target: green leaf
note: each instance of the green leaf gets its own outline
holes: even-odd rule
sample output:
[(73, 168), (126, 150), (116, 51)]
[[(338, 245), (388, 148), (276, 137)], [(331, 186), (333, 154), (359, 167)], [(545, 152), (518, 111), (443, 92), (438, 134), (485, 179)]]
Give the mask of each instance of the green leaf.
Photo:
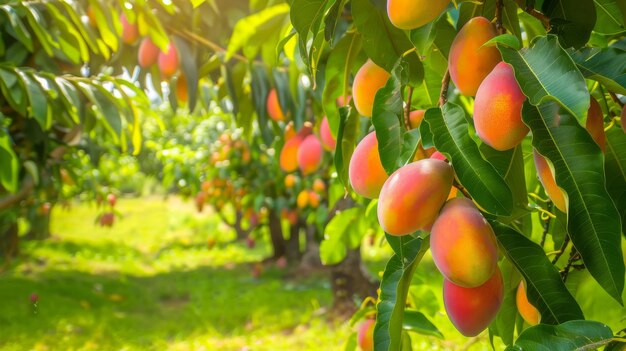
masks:
[(603, 158), (601, 150), (593, 140), (587, 130), (566, 114), (558, 115), (558, 106), (551, 102), (535, 108), (526, 102), (522, 110), (523, 120), (531, 129), (533, 136), (533, 146), (542, 155), (551, 161), (554, 166), (557, 184), (567, 195), (568, 229), (572, 242), (581, 255), (589, 271), (596, 280), (613, 298), (622, 303), (621, 294), (624, 287), (625, 270), (621, 245), (621, 227), (619, 214), (605, 187), (605, 180)]
[(508, 347), (505, 351), (573, 351), (594, 350), (610, 342), (613, 338), (613, 334), (610, 328), (602, 323), (593, 321), (574, 320), (558, 325), (546, 325), (542, 324), (531, 327), (522, 332), (513, 346)]
[(268, 120), (266, 104), (267, 104), (267, 97), (270, 89), (269, 80), (265, 67), (261, 65), (253, 64), (251, 71), (251, 78), (252, 98), (258, 118), (258, 123), (264, 142), (269, 146), (272, 142), (273, 137), (269, 127), (270, 120)]
[(577, 48), (586, 44), (589, 39), (596, 22), (596, 10), (593, 0), (544, 0), (542, 7), (542, 12), (550, 18), (550, 24), (551, 28), (550, 33), (558, 35), (564, 47), (573, 47)]
[(584, 125), (586, 115), (589, 105), (589, 94), (584, 79), (572, 59), (560, 45), (556, 37), (551, 35), (537, 39), (532, 47), (524, 51), (518, 51), (499, 45), (498, 46), (504, 61), (512, 65), (517, 80), (523, 93), (527, 96), (532, 105), (537, 106), (546, 101), (553, 100), (558, 102)]
[(514, 340), (514, 334), (516, 321), (518, 317), (518, 313), (516, 301), (516, 292), (520, 280), (520, 276), (515, 267), (510, 260), (502, 260), (500, 263), (500, 269), (502, 274), (504, 286), (504, 295), (502, 303), (494, 321), (490, 324), (489, 328), (490, 336), (496, 336), (500, 337), (505, 345), (511, 345)]
[(341, 14), (348, 0), (334, 0), (333, 4), (329, 9), (324, 19), (325, 24), (324, 31), (324, 36), (325, 40), (332, 43), (336, 28)]
[(510, 227), (495, 221), (490, 222), (499, 244), (506, 256), (522, 275), (525, 279), (528, 299), (539, 311), (541, 315), (541, 323), (548, 324), (559, 324), (570, 320), (583, 319), (583, 314), (578, 304), (564, 284), (558, 271), (549, 260), (540, 246)]
[(399, 166), (401, 167), (412, 162), (415, 155), (418, 149), (421, 138), (419, 129), (412, 129), (404, 132), (401, 152), (399, 159)]
[(443, 339), (444, 337), (442, 333), (438, 329), (424, 314), (416, 310), (406, 309), (404, 312), (403, 325), (403, 329), (411, 332), (415, 332), (423, 335), (432, 336)]
[(8, 192), (14, 193), (18, 191), (19, 162), (18, 158), (14, 151), (13, 151), (11, 139), (7, 132), (0, 128), (0, 183)]
[(334, 164), (340, 180), (346, 189), (351, 189), (348, 172), (349, 168), (348, 165), (355, 148), (359, 127), (359, 115), (353, 105), (349, 107), (343, 107), (339, 109), (339, 113), (340, 121), (337, 136), (337, 144), (334, 159)]
[(465, 113), (458, 105), (448, 102), (443, 107), (443, 111), (437, 108), (427, 110), (424, 119), (429, 125), (436, 148), (449, 159), (461, 184), (465, 187), (481, 209), (489, 213), (500, 216), (508, 216), (512, 213), (513, 201), (511, 191), (503, 179), (493, 166), (482, 157), (476, 142), (468, 133), (469, 126), (465, 118)]
[(407, 296), (411, 280), (416, 269), (423, 256), (429, 248), (429, 241), (407, 236), (402, 237), (396, 237), (401, 244), (399, 252), (394, 254), (387, 263), (381, 282), (380, 289), (380, 300), (377, 306), (378, 313), (374, 330), (374, 351), (399, 350), (401, 345), (404, 315)]
[(180, 57), (180, 66), (187, 83), (188, 104), (189, 112), (192, 113), (195, 107), (197, 100), (198, 82), (199, 78), (198, 73), (198, 68), (196, 64), (196, 58), (194, 53), (185, 40), (177, 36), (173, 36), (173, 41)]
[(501, 44), (502, 46), (510, 48), (516, 50), (521, 50), (521, 44), (519, 40), (514, 36), (510, 34), (505, 34), (494, 37), (481, 46), (494, 46), (497, 44)]
[[(282, 3), (264, 9), (238, 21), (233, 30), (233, 34), (229, 42), (226, 55), (226, 59), (230, 59), (237, 51), (246, 46), (250, 46), (249, 44), (250, 40), (265, 32), (265, 27), (273, 28), (276, 23), (283, 23), (285, 18), (288, 14), (290, 9), (288, 3)], [(252, 57), (256, 55), (253, 53)]]
[(413, 45), (404, 32), (392, 25), (386, 12), (376, 7), (368, 0), (352, 0), (352, 12), (354, 19), (355, 26), (363, 38), (363, 48), (371, 60), (389, 72), (395, 67), (398, 60), (402, 59), (404, 69), (402, 73), (402, 81), (414, 86), (418, 85), (422, 82), (424, 73), (423, 66), (416, 52), (408, 53), (410, 50), (414, 50)]
[(322, 95), (323, 107), (329, 122), (329, 126), (336, 136), (339, 128), (339, 113), (337, 105), (337, 98), (341, 96), (347, 97), (349, 92), (349, 81), (352, 68), (356, 65), (361, 49), (361, 38), (360, 34), (353, 32), (345, 35), (337, 44), (330, 54), (326, 64), (325, 77), (326, 81)]
[(399, 168), (399, 162), (402, 149), (403, 140), (402, 136), (405, 129), (403, 121), (403, 103), (402, 98), (401, 85), (397, 75), (398, 68), (397, 65), (385, 86), (379, 89), (375, 96), (372, 115), (372, 122), (376, 131), (376, 137), (378, 141), (378, 148), (382, 165), (386, 172), (390, 174)]
[(46, 99), (46, 95), (37, 82), (35, 81), (24, 72), (20, 70), (16, 70), (16, 72), (21, 79), (29, 100), (29, 116), (33, 117), (39, 124), (43, 130), (47, 130), (51, 127), (52, 121), (48, 113), (48, 104)]
[(300, 40), (306, 43), (309, 37), (310, 32), (313, 36), (312, 40), (314, 40), (319, 28), (325, 13), (325, 11), (329, 3), (329, 0), (292, 0), (290, 8), (290, 15), (291, 23), (298, 33), (300, 37)]
[(11, 28), (15, 34), (16, 38), (29, 50), (27, 51), (33, 52), (34, 48), (33, 42), (30, 33), (15, 10), (15, 9), (8, 5), (1, 5), (0, 8), (5, 14), (10, 23)]
[[(607, 190), (614, 202), (620, 214), (622, 225), (622, 232), (626, 234), (626, 134), (616, 126), (615, 126), (606, 131), (605, 171), (606, 177), (606, 186)], [(626, 121), (621, 122), (626, 124)]]
[(597, 20), (593, 31), (604, 34), (616, 34), (624, 32), (625, 30), (623, 18), (618, 5), (617, 2), (623, 0), (594, 0), (597, 16)]
[(581, 72), (586, 78), (598, 81), (612, 91), (626, 96), (626, 51), (620, 49), (616, 47), (603, 48), (605, 49), (587, 48), (575, 52), (571, 52), (572, 58), (577, 65)]
[[(351, 243), (355, 242), (349, 237), (356, 233), (361, 239), (365, 232), (361, 230), (360, 225), (363, 214), (363, 208), (354, 207), (340, 212), (333, 217), (326, 227), (324, 233), (324, 239), (321, 243), (320, 248), (320, 257), (323, 265), (333, 265), (341, 262), (345, 258), (348, 248), (353, 249)], [(360, 239), (355, 241), (359, 243)]]

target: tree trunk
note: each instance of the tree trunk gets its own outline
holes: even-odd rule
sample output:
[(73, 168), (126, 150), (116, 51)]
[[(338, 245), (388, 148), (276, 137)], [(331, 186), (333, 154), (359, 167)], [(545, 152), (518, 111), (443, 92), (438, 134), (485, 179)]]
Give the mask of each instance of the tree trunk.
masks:
[(361, 300), (370, 295), (376, 299), (378, 285), (371, 277), (366, 268), (363, 264), (361, 258), (360, 248), (349, 250), (344, 260), (337, 265), (332, 267), (331, 278), (331, 282), (334, 300), (333, 305), (334, 312), (341, 314), (352, 314), (356, 308), (354, 301), (354, 296), (358, 296)]
[(50, 213), (40, 213), (38, 209), (33, 209), (29, 217), (30, 229), (24, 239), (31, 240), (42, 240), (46, 239), (50, 237)]
[(285, 256), (286, 252), (286, 243), (283, 235), (280, 217), (278, 215), (275, 210), (269, 210), (268, 221), (271, 241), (273, 249), (273, 254), (272, 258), (276, 259)]
[(286, 254), (287, 260), (290, 265), (298, 264), (302, 256), (300, 250), (300, 236), (301, 222), (300, 220), (295, 224), (290, 226), (290, 236), (286, 244)]
[(240, 210), (236, 210), (235, 215), (235, 219), (234, 226), (233, 226), (236, 232), (237, 240), (241, 241), (246, 239), (250, 233), (250, 227), (248, 230), (244, 230), (242, 226), (243, 214)]
[(306, 244), (305, 248), (300, 265), (300, 270), (304, 272), (321, 269), (324, 267), (321, 261), (320, 254), (320, 246), (319, 241), (317, 238), (317, 228), (315, 224), (308, 224), (305, 229)]
[(19, 245), (18, 229), (17, 222), (4, 223), (0, 222), (0, 261), (7, 262), (9, 261), (19, 253)]

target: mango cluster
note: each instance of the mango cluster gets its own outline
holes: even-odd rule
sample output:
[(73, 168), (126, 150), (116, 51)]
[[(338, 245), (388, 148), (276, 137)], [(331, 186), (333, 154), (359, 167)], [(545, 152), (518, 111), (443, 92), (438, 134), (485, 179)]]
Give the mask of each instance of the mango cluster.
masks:
[[(349, 174), (352, 187), (360, 195), (370, 198), (378, 198), (377, 213), (380, 225), (389, 235), (402, 236), (422, 230), (431, 232), (430, 239), (433, 260), (445, 278), (443, 290), (445, 308), (452, 322), (461, 333), (467, 336), (475, 336), (485, 329), (495, 317), (503, 301), (503, 285), (502, 276), (497, 266), (498, 258), (497, 244), (494, 232), (482, 214), (470, 199), (458, 197), (453, 185), (455, 177), (454, 170), (441, 153), (432, 151), (430, 156), (405, 165), (388, 176), (381, 164), (375, 133), (369, 133), (357, 146), (350, 161)], [(414, 113), (416, 125), (422, 112)]]
[(286, 128), (285, 135), (285, 143), (281, 150), (279, 158), (279, 164), (282, 170), (286, 172), (292, 172), (299, 170), (305, 176), (315, 173), (322, 165), (324, 150), (334, 150), (336, 142), (329, 129), (327, 119), (325, 124), (323, 120), (320, 129), (320, 137), (313, 133), (313, 125), (308, 122), (296, 133), (293, 128), (293, 124), (289, 123)]

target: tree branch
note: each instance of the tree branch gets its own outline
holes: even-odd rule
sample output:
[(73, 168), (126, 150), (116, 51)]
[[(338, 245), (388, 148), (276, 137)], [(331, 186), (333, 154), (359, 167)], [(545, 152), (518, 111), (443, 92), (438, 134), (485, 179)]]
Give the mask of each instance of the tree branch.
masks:
[(439, 104), (440, 107), (444, 105), (447, 101), (447, 96), (450, 79), (450, 74), (448, 70), (447, 70), (442, 81), (442, 85), (440, 93)]
[[(580, 260), (581, 257), (577, 250), (573, 247), (572, 247), (569, 258), (567, 264), (561, 272), (561, 277), (563, 281), (564, 282), (565, 282), (568, 276), (570, 270), (574, 265), (573, 263), (578, 260)], [(581, 265), (576, 265), (579, 266)]]
[(531, 6), (527, 6), (524, 11), (536, 18), (543, 24), (544, 28), (548, 31), (551, 29), (550, 20), (551, 19), (544, 14), (536, 10)]
[(559, 259), (561, 257), (570, 241), (569, 235), (566, 234), (564, 241), (560, 248), (557, 252), (555, 256), (552, 261), (553, 266)]
[(503, 34), (507, 31), (506, 30), (503, 26), (502, 17), (502, 13), (504, 5), (503, 0), (496, 0), (496, 28), (499, 35)]
[(22, 187), (17, 193), (9, 195), (3, 198), (0, 198), (0, 210), (5, 210), (17, 204), (28, 196), (32, 191), (35, 185), (33, 180), (29, 175), (25, 179)]
[(408, 88), (408, 93), (407, 100), (404, 113), (404, 120), (406, 129), (409, 130), (411, 129), (410, 121), (411, 103), (414, 88), (410, 86)]

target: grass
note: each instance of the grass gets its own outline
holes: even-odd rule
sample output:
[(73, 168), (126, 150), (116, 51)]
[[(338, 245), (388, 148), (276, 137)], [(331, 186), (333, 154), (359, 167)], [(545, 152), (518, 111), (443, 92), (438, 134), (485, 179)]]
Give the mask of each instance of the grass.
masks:
[[(259, 241), (253, 250), (240, 243), (230, 242), (234, 235), (214, 215), (196, 213), (192, 205), (174, 197), (164, 201), (160, 197), (135, 199), (119, 199), (117, 208), (124, 218), (117, 219), (113, 228), (100, 228), (93, 223), (99, 211), (91, 205), (76, 204), (70, 209), (55, 208), (52, 217), (52, 238), (44, 241), (22, 242), (22, 254), (0, 278), (0, 351), (42, 350), (166, 350), (275, 351), (342, 350), (354, 329), (347, 322), (329, 319), (332, 300), (328, 276), (285, 280), (285, 271), (272, 267), (266, 268), (259, 279), (254, 279), (250, 270), (254, 264), (270, 254), (269, 243)], [(414, 276), (409, 298), (413, 305), (428, 316), (445, 336), (445, 340), (411, 333), (413, 350), (491, 350), (486, 331), (477, 338), (465, 338), (454, 329), (443, 309), (441, 288), (442, 278), (427, 254)], [(365, 245), (363, 255), (372, 273), (382, 271), (390, 253), (390, 248)], [(36, 306), (29, 301), (33, 292), (40, 297)], [(216, 238), (217, 244), (209, 250), (207, 243), (209, 238)]]
[[(327, 279), (311, 278), (296, 282), (286, 281), (281, 270), (269, 268), (256, 280), (251, 275), (251, 263), (261, 260), (269, 251), (267, 244), (261, 243), (252, 250), (241, 244), (226, 243), (230, 235), (215, 217), (195, 214), (191, 206), (176, 199), (149, 198), (145, 199), (121, 199), (117, 207), (124, 217), (110, 229), (94, 226), (97, 208), (79, 204), (68, 210), (54, 209), (52, 227), (53, 239), (41, 242), (22, 242), (23, 256), (0, 276), (0, 350), (306, 350), (339, 350), (351, 331), (346, 322), (329, 322), (328, 308), (332, 301)], [(207, 246), (208, 236), (218, 237), (218, 244), (210, 250)], [(34, 292), (40, 297), (36, 306), (28, 300)]]

